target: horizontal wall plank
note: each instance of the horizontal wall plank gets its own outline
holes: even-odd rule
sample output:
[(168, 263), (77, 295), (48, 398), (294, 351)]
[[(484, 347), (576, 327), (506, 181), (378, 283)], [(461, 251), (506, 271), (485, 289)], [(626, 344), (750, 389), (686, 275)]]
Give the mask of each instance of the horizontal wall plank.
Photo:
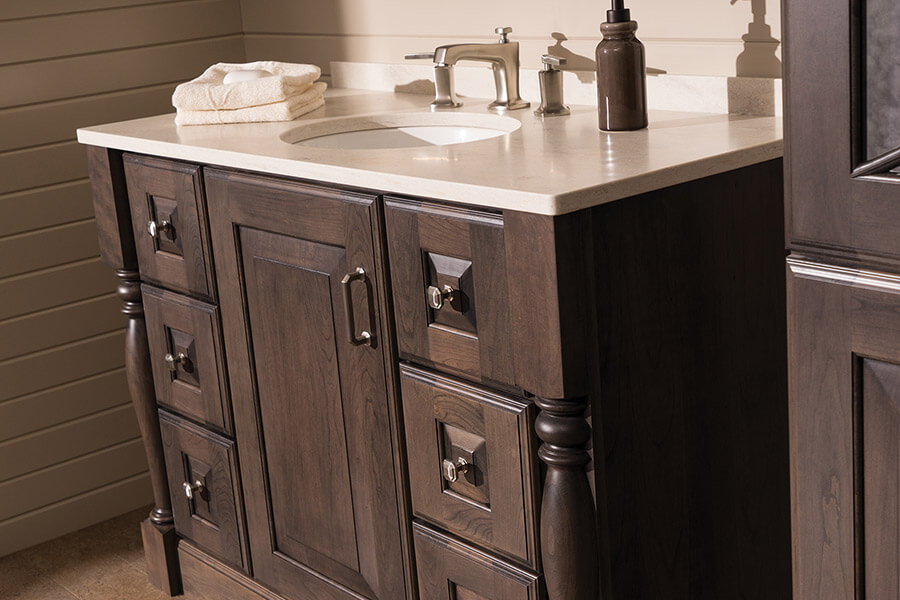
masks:
[(238, 0), (196, 0), (192, 2), (153, 4), (99, 12), (65, 14), (21, 21), (0, 22), (0, 64), (35, 61), (64, 56), (101, 52), (148, 45), (156, 45), (187, 40), (216, 37), (241, 33), (241, 18)]
[(0, 20), (22, 19), (27, 18), (40, 17), (73, 12), (87, 12), (105, 9), (111, 9), (136, 5), (169, 2), (173, 0), (79, 0), (76, 5), (70, 0), (23, 0), (14, 2), (10, 1), (0, 3)]
[(14, 81), (18, 84), (0, 86), (0, 108), (24, 105), (187, 80), (196, 77), (211, 64), (218, 62), (241, 62), (244, 55), (243, 38), (240, 34), (226, 37), (50, 60), (34, 63), (0, 66), (0, 81)]
[(52, 465), (133, 439), (140, 435), (133, 407), (128, 403), (63, 424), (0, 443), (0, 482), (8, 480)]
[(86, 154), (83, 147), (74, 140), (66, 142), (0, 154), (0, 194), (84, 178), (87, 174)]
[(123, 328), (126, 320), (120, 311), (121, 303), (115, 293), (105, 295), (0, 322), (0, 361), (46, 349)]
[(0, 196), (0, 237), (89, 218), (94, 214), (89, 180), (85, 179), (7, 194)]
[(117, 287), (117, 280), (112, 270), (105, 265), (97, 258), (63, 265), (39, 271), (0, 280), (0, 320), (6, 319), (106, 294)]
[(141, 474), (17, 517), (0, 523), (0, 556), (58, 537), (144, 506), (152, 502), (152, 493), (148, 474)]
[[(245, 39), (247, 61), (266, 59), (313, 63), (322, 67), (324, 73), (329, 73), (329, 61), (342, 61), (388, 63), (402, 63), (404, 53), (417, 50), (430, 50), (448, 40), (418, 36), (347, 36), (246, 34)], [(745, 46), (741, 40), (693, 41), (654, 40), (641, 37), (646, 49), (648, 71), (651, 75), (660, 73), (723, 76), (736, 75), (736, 59), (747, 47), (760, 48), (748, 54), (755, 71), (742, 73), (746, 76), (780, 77), (780, 54), (777, 43), (768, 44), (758, 43)], [(560, 45), (552, 39), (520, 40), (521, 67), (533, 69), (540, 69), (540, 55), (548, 53), (568, 58), (568, 69), (590, 71), (595, 68), (594, 55), (597, 38), (579, 38), (566, 41)], [(489, 86), (483, 97), (493, 97), (493, 87)], [(459, 64), (476, 65), (473, 61)], [(766, 60), (767, 54), (774, 60)]]
[[(447, 43), (494, 40), (493, 28), (498, 25), (512, 26), (514, 40), (552, 39), (553, 32), (560, 32), (571, 38), (593, 39), (595, 45), (600, 40), (599, 25), (605, 20), (608, 3), (579, 0), (557, 0), (550, 11), (520, 0), (494, 0), (490, 2), (462, 1), (449, 10), (443, 5), (415, 0), (392, 0), (388, 2), (360, 2), (356, 0), (334, 0), (314, 4), (289, 0), (242, 0), (244, 31), (248, 33), (317, 34), (339, 34), (355, 36), (403, 36), (413, 32), (418, 36), (435, 39), (431, 47)], [(780, 2), (776, 0), (731, 3), (718, 0), (691, 0), (689, 12), (682, 4), (663, 0), (645, 1), (631, 5), (632, 15), (639, 24), (638, 35), (641, 39), (674, 38), (681, 40), (740, 40), (756, 17), (758, 24), (749, 32), (749, 40), (760, 40), (772, 35), (780, 38)], [(412, 47), (408, 51), (427, 50), (427, 47)], [(771, 35), (762, 25), (763, 21), (771, 27)]]
[(89, 454), (78, 457), (20, 477), (0, 483), (0, 522), (40, 508), (147, 471), (147, 465), (142, 438), (137, 438)]
[(38, 104), (0, 110), (0, 131), (4, 132), (0, 139), (0, 152), (75, 139), (76, 128), (143, 117), (173, 111), (171, 97), (176, 84), (164, 84), (157, 86)]
[(45, 389), (88, 376), (119, 368), (124, 365), (124, 331), (116, 331), (36, 353), (0, 362), (0, 381), (4, 382), (0, 389), (0, 402), (12, 398)]
[(41, 230), (0, 238), (0, 278), (7, 277), (50, 267), (64, 263), (99, 256), (99, 249), (94, 218), (83, 221), (57, 226)]
[(0, 403), (0, 442), (7, 440), (130, 402), (124, 368), (119, 368), (114, 370), (57, 386)]

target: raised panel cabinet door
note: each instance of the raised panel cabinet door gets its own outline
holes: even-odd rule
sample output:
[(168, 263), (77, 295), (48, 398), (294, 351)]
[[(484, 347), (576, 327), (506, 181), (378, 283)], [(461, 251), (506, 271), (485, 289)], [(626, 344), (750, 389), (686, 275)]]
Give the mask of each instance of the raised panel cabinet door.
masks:
[(254, 578), (291, 599), (363, 598), (397, 600), (407, 597), (392, 443), (391, 416), (386, 386), (384, 337), (377, 297), (376, 259), (373, 240), (374, 197), (338, 192), (280, 180), (208, 170), (206, 174), (214, 252), (219, 278), (220, 301), (232, 392)]
[(792, 472), (792, 523), (794, 543), (794, 599), (799, 600), (892, 600), (900, 598), (900, 276), (879, 274), (788, 258), (791, 464)]
[(477, 209), (456, 207), (412, 199), (389, 197), (385, 199), (385, 225), (390, 261), (398, 348), (401, 357), (440, 370), (496, 387), (510, 387), (516, 385), (510, 331), (509, 299), (502, 215)]
[(148, 156), (125, 154), (123, 157), (135, 244), (142, 280), (156, 282), (165, 287), (211, 299), (216, 295), (212, 266), (209, 256), (206, 217), (199, 166)]
[(419, 600), (546, 600), (545, 586), (541, 576), (499, 559), (420, 523), (415, 523), (414, 529), (419, 591)]
[(842, 255), (877, 262), (900, 260), (900, 73), (900, 4), (894, 0), (789, 0), (784, 3), (785, 77), (785, 156), (788, 233), (792, 249), (814, 251), (824, 245)]

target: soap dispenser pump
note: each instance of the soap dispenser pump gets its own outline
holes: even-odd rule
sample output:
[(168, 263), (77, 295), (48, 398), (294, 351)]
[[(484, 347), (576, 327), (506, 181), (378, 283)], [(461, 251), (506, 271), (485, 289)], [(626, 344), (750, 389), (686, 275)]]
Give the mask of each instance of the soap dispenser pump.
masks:
[(603, 38), (596, 48), (598, 107), (600, 129), (607, 131), (640, 130), (648, 125), (645, 67), (645, 52), (643, 44), (636, 38), (637, 22), (631, 19), (630, 10), (624, 7), (624, 0), (612, 0), (612, 9), (607, 12), (607, 21), (600, 26)]

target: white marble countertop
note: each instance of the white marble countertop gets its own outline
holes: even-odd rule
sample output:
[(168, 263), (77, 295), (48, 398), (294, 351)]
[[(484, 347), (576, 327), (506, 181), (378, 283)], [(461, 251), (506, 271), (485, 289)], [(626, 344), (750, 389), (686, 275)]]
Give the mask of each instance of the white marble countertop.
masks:
[[(175, 126), (173, 113), (77, 130), (80, 143), (207, 164), (211, 164), (385, 192), (426, 197), (488, 207), (556, 216), (782, 156), (782, 119), (770, 117), (651, 111), (649, 128), (638, 132), (600, 132), (595, 107), (573, 106), (569, 116), (540, 119), (529, 109), (509, 112), (505, 115), (521, 122), (521, 128), (495, 138), (462, 144), (379, 150), (341, 150), (301, 147), (281, 140), (293, 130), (314, 120), (393, 112), (429, 112), (430, 96), (340, 89), (329, 90), (325, 107), (291, 122), (194, 126)], [(466, 99), (463, 107), (451, 112), (486, 114), (487, 101)]]

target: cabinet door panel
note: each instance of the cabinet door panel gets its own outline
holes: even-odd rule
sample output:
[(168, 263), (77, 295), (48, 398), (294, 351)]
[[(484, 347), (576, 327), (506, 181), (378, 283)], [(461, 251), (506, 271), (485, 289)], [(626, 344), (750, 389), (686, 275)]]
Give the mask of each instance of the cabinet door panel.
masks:
[(320, 564), (325, 557), (356, 572), (359, 568), (353, 519), (353, 508), (337, 352), (332, 312), (332, 296), (340, 297), (337, 287), (346, 263), (343, 249), (250, 229), (240, 229), (250, 329), (254, 340), (254, 364), (272, 511), (275, 551), (304, 564), (314, 566), (322, 573), (336, 572), (332, 565)]
[(857, 407), (860, 424), (858, 446), (861, 450), (861, 462), (856, 465), (862, 469), (865, 575), (866, 598), (900, 598), (900, 365), (863, 358), (861, 365), (861, 393)]
[[(372, 232), (373, 198), (334, 192), (293, 183), (209, 170), (206, 175), (215, 258), (220, 275), (220, 297), (244, 487), (254, 578), (291, 598), (366, 598), (392, 600), (406, 597), (388, 401)], [(341, 279), (359, 267), (367, 272), (366, 282), (352, 283), (351, 307), (356, 330), (372, 331), (373, 344), (354, 345), (348, 337)]]
[(789, 259), (790, 401), (794, 555), (794, 596), (799, 600), (831, 600), (892, 599), (900, 597), (900, 500), (900, 296), (900, 277), (874, 274), (840, 267)]
[(894, 0), (792, 0), (784, 3), (785, 77), (785, 152), (788, 234), (792, 249), (829, 247), (851, 257), (867, 256), (872, 260), (900, 261), (900, 222), (897, 203), (900, 198), (900, 152), (897, 122), (900, 110), (896, 95), (898, 66), (896, 48), (900, 46), (899, 11)]

